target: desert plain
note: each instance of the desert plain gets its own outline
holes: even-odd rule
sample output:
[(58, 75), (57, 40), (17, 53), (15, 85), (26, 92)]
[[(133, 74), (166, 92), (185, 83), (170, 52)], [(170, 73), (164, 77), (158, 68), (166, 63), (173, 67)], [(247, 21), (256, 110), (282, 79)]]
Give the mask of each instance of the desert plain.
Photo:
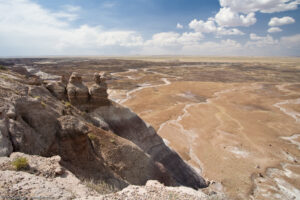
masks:
[(55, 79), (62, 75), (69, 77), (72, 72), (76, 71), (82, 75), (85, 82), (92, 83), (92, 77), (95, 72), (101, 72), (105, 73), (109, 90), (109, 98), (129, 108), (138, 114), (143, 120), (152, 125), (168, 146), (173, 149), (214, 187), (218, 190), (222, 191), (231, 199), (300, 199), (300, 58), (227, 57), (166, 57), (118, 57), (46, 58), (20, 59), (8, 59), (20, 65), (26, 65), (28, 70), (47, 79)]

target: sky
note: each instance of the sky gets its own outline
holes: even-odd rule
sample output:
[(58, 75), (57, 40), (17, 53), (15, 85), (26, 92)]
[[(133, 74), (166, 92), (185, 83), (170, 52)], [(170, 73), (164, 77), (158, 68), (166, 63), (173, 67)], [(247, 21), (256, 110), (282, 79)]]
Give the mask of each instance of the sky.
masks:
[(300, 0), (0, 0), (0, 57), (61, 56), (121, 56), (150, 55), (188, 55), (211, 56), (300, 56)]

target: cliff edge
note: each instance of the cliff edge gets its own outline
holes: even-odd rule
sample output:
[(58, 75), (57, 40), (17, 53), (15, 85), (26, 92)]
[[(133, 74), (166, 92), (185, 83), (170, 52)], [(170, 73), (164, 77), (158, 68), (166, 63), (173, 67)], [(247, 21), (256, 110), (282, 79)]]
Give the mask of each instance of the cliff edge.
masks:
[[(105, 78), (98, 73), (94, 73), (94, 84), (88, 87), (83, 83), (80, 74), (73, 73), (67, 81), (64, 76), (58, 81), (46, 81), (19, 69), (15, 72), (8, 70), (0, 70), (0, 156), (12, 158), (13, 152), (23, 152), (25, 156), (35, 155), (50, 158), (54, 156), (60, 156), (59, 164), (70, 173), (75, 175), (81, 181), (91, 180), (96, 183), (103, 182), (119, 191), (129, 185), (144, 185), (150, 180), (156, 180), (166, 186), (187, 186), (195, 189), (207, 187), (206, 181), (181, 159), (179, 155), (166, 146), (161, 138), (152, 127), (146, 124), (143, 120), (130, 110), (108, 99)], [(1, 171), (2, 176), (10, 177), (9, 173), (16, 173), (21, 176), (22, 172), (13, 172)]]

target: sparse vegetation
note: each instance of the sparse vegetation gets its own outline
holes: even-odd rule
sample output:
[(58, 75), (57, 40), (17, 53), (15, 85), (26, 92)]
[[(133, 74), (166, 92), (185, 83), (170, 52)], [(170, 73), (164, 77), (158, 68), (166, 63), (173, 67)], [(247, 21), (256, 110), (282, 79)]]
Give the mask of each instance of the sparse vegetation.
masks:
[(71, 107), (71, 103), (69, 101), (65, 101), (67, 102), (64, 102), (64, 106), (68, 108)]
[(46, 107), (47, 106), (45, 102), (43, 101), (41, 101), (41, 105), (44, 107)]
[(7, 68), (5, 66), (1, 65), (0, 66), (0, 70), (6, 70)]
[(114, 144), (116, 144), (116, 141), (114, 139), (110, 139), (110, 142)]
[(103, 181), (101, 181), (97, 183), (92, 180), (87, 180), (83, 182), (85, 183), (84, 184), (88, 187), (97, 192), (100, 194), (107, 194), (112, 193), (117, 191), (117, 190), (114, 186), (110, 185), (107, 183)]
[(12, 164), (15, 169), (15, 170), (19, 171), (20, 170), (25, 170), (29, 168), (29, 164), (27, 158), (23, 157), (20, 157), (16, 158), (16, 159), (12, 161)]
[(96, 138), (97, 138), (95, 134), (89, 133), (88, 136), (90, 140), (96, 140)]
[(170, 192), (169, 195), (168, 200), (175, 200), (179, 199), (176, 193)]

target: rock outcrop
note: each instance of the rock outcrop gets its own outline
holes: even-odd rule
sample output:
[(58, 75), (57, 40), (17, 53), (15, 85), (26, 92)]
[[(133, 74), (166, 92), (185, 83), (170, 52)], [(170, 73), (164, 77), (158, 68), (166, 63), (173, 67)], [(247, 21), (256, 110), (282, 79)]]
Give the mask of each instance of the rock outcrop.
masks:
[(51, 81), (46, 84), (47, 89), (56, 97), (60, 100), (67, 100), (67, 91), (66, 89), (67, 81), (63, 75), (60, 80), (61, 81)]
[(107, 85), (105, 82), (105, 78), (100, 75), (99, 73), (95, 73), (94, 76), (94, 82), (95, 82), (89, 89), (90, 99), (90, 103), (93, 108), (96, 108), (102, 106), (109, 105), (108, 95), (107, 90)]
[(69, 81), (67, 87), (67, 92), (68, 98), (71, 104), (77, 106), (81, 106), (87, 104), (89, 99), (89, 92), (87, 86), (86, 86), (82, 83), (82, 79), (80, 75), (78, 73), (74, 72), (73, 72), (69, 79)]
[(9, 135), (7, 127), (7, 119), (1, 119), (0, 117), (0, 157), (3, 156), (8, 156), (12, 153), (13, 149), (12, 143), (11, 142), (9, 138)]
[(206, 181), (200, 176), (188, 165), (182, 160), (178, 154), (167, 147), (160, 136), (155, 132), (154, 128), (148, 125), (139, 117), (129, 109), (116, 104), (112, 106), (103, 106), (94, 111), (90, 115), (97, 118), (102, 118), (109, 126), (112, 131), (116, 134), (126, 139), (131, 141), (141, 148), (145, 152), (151, 156), (153, 160), (157, 162), (162, 163), (175, 180), (181, 185), (196, 188), (194, 189), (200, 188), (207, 187)]
[[(60, 156), (53, 156), (48, 158), (16, 152), (17, 153), (12, 153), (10, 157), (0, 157), (0, 195), (1, 199), (53, 199), (64, 200), (75, 199), (80, 200), (84, 199), (89, 200), (122, 200), (120, 199), (135, 200), (137, 199), (144, 200), (180, 199), (185, 200), (202, 200), (213, 199), (224, 200), (226, 199), (224, 195), (212, 191), (208, 192), (197, 191), (186, 187), (167, 187), (154, 180), (150, 180), (143, 186), (139, 186), (131, 185), (118, 192), (114, 193), (114, 188), (109, 188), (107, 184), (88, 181), (82, 182), (71, 172), (60, 164), (61, 160)], [(26, 158), (29, 167), (25, 170), (21, 171), (16, 171), (13, 167), (12, 162), (19, 158)]]
[[(98, 74), (94, 75), (95, 83), (88, 90), (77, 73), (72, 74), (67, 85), (63, 79), (59, 83), (36, 85), (28, 84), (26, 77), (9, 71), (1, 72), (7, 79), (0, 81), (0, 129), (0, 156), (7, 156), (16, 151), (32, 155), (38, 155), (47, 157), (56, 156), (62, 157), (59, 162), (62, 166), (82, 180), (91, 180), (95, 182), (103, 182), (120, 190), (130, 184), (143, 185), (149, 180), (156, 180), (168, 186), (175, 186), (182, 185), (191, 187), (196, 189), (207, 186), (206, 181), (181, 159), (177, 153), (169, 149), (151, 126), (149, 126), (133, 112), (109, 100), (107, 96), (105, 80)], [(15, 177), (24, 176), (30, 179), (29, 175), (18, 172)], [(65, 101), (61, 101), (65, 96), (73, 106), (66, 105)], [(6, 172), (2, 174), (5, 179), (14, 173)]]

